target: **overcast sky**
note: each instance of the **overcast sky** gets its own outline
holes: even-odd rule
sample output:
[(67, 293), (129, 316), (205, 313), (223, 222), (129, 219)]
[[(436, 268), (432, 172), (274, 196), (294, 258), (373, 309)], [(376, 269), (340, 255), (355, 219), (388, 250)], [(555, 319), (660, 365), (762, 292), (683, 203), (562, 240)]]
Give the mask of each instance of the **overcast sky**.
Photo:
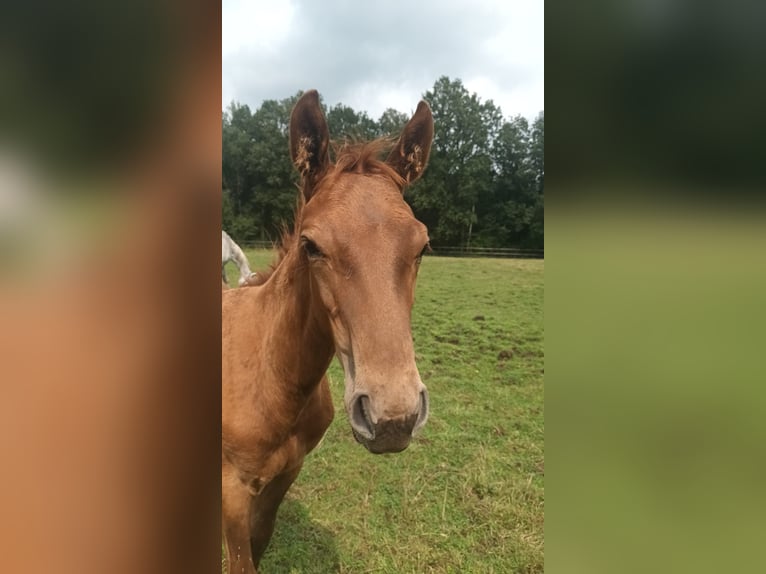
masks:
[(461, 79), (468, 90), (500, 106), (506, 117), (520, 114), (532, 120), (544, 107), (544, 0), (386, 0), (223, 0), (222, 81), (222, 101), (225, 108), (233, 99), (256, 109), (264, 99), (282, 99), (302, 90), (316, 88), (330, 107), (341, 102), (376, 119), (389, 106), (407, 114), (413, 111), (422, 95), (442, 75)]

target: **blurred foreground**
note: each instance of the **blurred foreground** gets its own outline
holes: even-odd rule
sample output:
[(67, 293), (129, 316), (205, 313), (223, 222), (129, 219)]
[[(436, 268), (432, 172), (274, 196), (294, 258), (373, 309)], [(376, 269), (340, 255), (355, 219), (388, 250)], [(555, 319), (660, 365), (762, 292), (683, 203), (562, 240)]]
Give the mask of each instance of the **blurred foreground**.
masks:
[(120, 9), (84, 1), (74, 4), (7, 8), (15, 28), (4, 33), (2, 119), (0, 146), (0, 453), (4, 469), (0, 483), (0, 572), (212, 572), (217, 566), (219, 483), (219, 299), (217, 247), (220, 224), (220, 7), (202, 8), (201, 3), (138, 3)]
[(766, 131), (763, 27), (766, 14), (763, 3), (666, 0), (546, 4), (547, 129), (546, 167), (546, 565), (547, 573), (763, 572), (766, 568), (764, 545), (766, 402), (763, 350), (766, 339), (766, 285), (764, 208)]
[(761, 537), (766, 499), (763, 488), (766, 465), (763, 443), (766, 432), (763, 349), (766, 338), (766, 269), (762, 263), (766, 232), (760, 220), (752, 215), (702, 211), (680, 204), (660, 212), (636, 206), (578, 214), (549, 211), (546, 304), (546, 572), (715, 572), (756, 571), (751, 566), (766, 563)]

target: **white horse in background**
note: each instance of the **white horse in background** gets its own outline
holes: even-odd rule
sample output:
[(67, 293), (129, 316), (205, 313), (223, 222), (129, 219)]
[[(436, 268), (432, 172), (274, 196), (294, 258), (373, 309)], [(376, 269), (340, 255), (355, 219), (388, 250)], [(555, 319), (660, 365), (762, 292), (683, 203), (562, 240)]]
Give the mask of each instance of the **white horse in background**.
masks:
[(240, 272), (239, 286), (246, 284), (250, 278), (256, 277), (256, 274), (251, 271), (247, 258), (242, 250), (231, 238), (226, 232), (222, 230), (222, 279), (224, 283), (229, 285), (226, 277), (225, 266), (227, 262), (232, 261), (236, 264)]

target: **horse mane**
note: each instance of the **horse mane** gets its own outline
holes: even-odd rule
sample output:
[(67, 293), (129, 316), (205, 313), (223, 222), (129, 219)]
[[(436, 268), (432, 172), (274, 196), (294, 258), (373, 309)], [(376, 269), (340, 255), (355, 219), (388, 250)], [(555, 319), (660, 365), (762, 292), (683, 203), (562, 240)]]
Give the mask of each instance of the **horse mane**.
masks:
[(275, 245), (277, 252), (276, 258), (266, 270), (257, 272), (254, 278), (247, 281), (244, 285), (257, 286), (264, 284), (283, 261), (295, 242), (295, 234), (300, 225), (302, 211), (309, 186), (320, 187), (333, 185), (341, 175), (351, 173), (372, 175), (387, 178), (400, 188), (404, 187), (406, 180), (391, 166), (381, 158), (391, 147), (396, 140), (388, 137), (382, 137), (367, 142), (344, 139), (340, 141), (333, 141), (331, 145), (335, 160), (313, 185), (306, 177), (298, 186), (301, 191), (298, 195), (298, 199), (294, 213), (294, 223), (291, 229), (283, 222), (279, 241)]
[(381, 159), (384, 153), (389, 151), (395, 141), (387, 136), (366, 142), (362, 142), (351, 140), (344, 140), (340, 142), (333, 142), (333, 150), (335, 158), (335, 163), (316, 184), (318, 186), (334, 182), (341, 174), (348, 173), (375, 175), (382, 176), (390, 180), (399, 187), (403, 187), (406, 181), (393, 167)]

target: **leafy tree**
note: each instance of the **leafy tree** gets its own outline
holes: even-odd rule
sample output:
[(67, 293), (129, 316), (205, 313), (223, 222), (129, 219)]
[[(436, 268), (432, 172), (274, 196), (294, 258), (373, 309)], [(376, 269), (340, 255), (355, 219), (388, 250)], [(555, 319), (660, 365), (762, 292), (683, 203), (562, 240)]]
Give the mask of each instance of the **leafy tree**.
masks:
[(515, 244), (519, 234), (529, 225), (530, 214), (528, 213), (526, 195), (530, 187), (531, 173), (528, 166), (529, 128), (526, 118), (518, 116), (503, 123), (493, 146), (493, 157), (495, 176), (493, 194), (482, 204), (480, 213), (484, 224), (481, 233), (481, 244), (491, 246), (505, 246)]
[[(424, 96), (433, 110), (436, 130), (428, 171), (406, 196), (418, 218), (428, 225), (434, 245), (469, 245), (531, 247), (542, 248), (544, 240), (544, 113), (540, 113), (531, 126), (525, 118), (518, 116), (504, 120), (500, 109), (490, 101), (482, 101), (477, 94), (469, 93), (460, 81), (441, 76)], [(283, 223), (291, 224), (297, 193), (297, 176), (288, 155), (289, 119), (299, 94), (284, 99), (264, 101), (254, 112), (246, 105), (232, 102), (222, 116), (223, 226), (237, 241), (277, 238)], [(391, 108), (385, 110), (378, 122), (342, 103), (325, 110), (331, 134), (336, 138), (369, 139), (380, 136), (398, 136), (410, 116)]]
[(530, 160), (534, 176), (535, 188), (537, 192), (533, 215), (530, 225), (528, 242), (531, 247), (542, 248), (544, 244), (544, 111), (540, 113), (533, 124), (530, 151)]
[(388, 108), (382, 114), (378, 122), (378, 127), (379, 135), (390, 137), (397, 137), (401, 132), (404, 126), (407, 122), (409, 118), (407, 115), (392, 108)]
[(253, 177), (254, 193), (250, 210), (256, 217), (261, 239), (276, 238), (280, 232), (282, 221), (291, 221), (295, 204), (297, 175), (293, 169), (288, 153), (289, 137), (288, 129), (290, 113), (299, 95), (278, 101), (272, 100), (265, 101), (253, 116), (253, 128), (252, 132), (253, 144), (251, 148), (250, 167)]
[(253, 115), (247, 106), (232, 103), (223, 117), (223, 142), (224, 228), (228, 229), (236, 240), (277, 238), (283, 221), (288, 221), (292, 218), (296, 192), (296, 177), (287, 153), (289, 116), (299, 94), (288, 99), (265, 101)]
[(326, 116), (329, 130), (332, 137), (337, 140), (347, 139), (356, 140), (367, 140), (375, 138), (378, 134), (378, 125), (364, 112), (358, 113), (348, 106), (342, 104), (338, 104), (327, 111)]
[(531, 129), (526, 118), (518, 116), (503, 123), (493, 146), (493, 155), (495, 178), (493, 193), (481, 207), (480, 217), (483, 221), (480, 241), (483, 245), (498, 246), (542, 247), (543, 209), (542, 187), (543, 177), (543, 162), (542, 121), (539, 117)]
[(476, 219), (476, 205), (484, 195), (492, 191), (492, 144), (499, 130), (502, 117), (500, 109), (490, 101), (482, 102), (476, 94), (470, 94), (459, 79), (452, 81), (446, 77), (441, 77), (423, 97), (430, 103), (435, 122), (435, 135), (428, 170), (419, 184), (410, 196), (414, 211), (428, 224), (433, 243), (444, 245), (469, 245)]

